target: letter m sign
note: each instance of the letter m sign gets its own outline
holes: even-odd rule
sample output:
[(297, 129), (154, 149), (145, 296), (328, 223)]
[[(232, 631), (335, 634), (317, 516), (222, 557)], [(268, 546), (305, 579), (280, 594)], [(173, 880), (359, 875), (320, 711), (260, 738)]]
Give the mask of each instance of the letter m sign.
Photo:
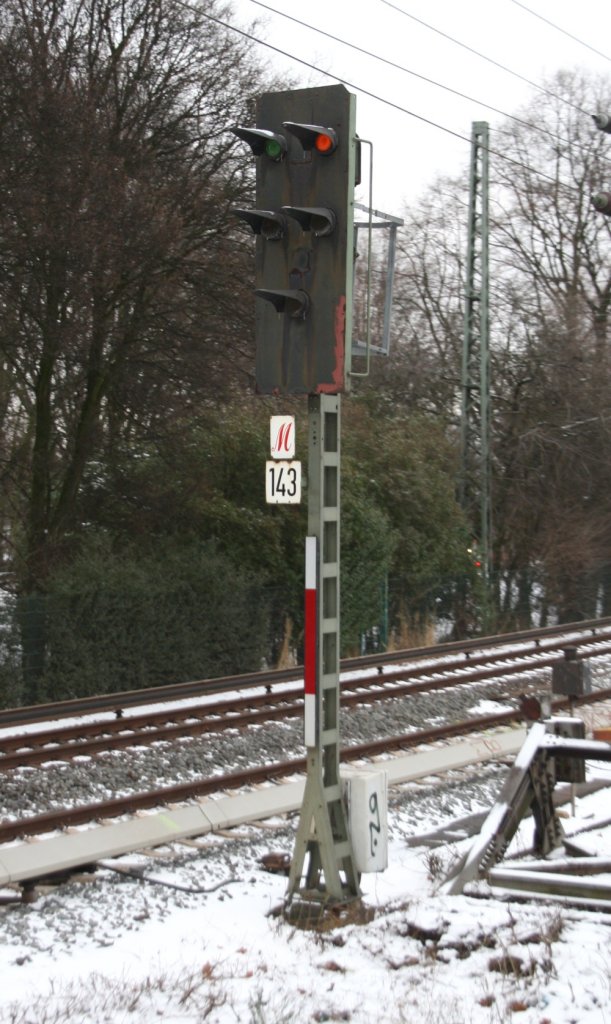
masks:
[(272, 459), (293, 459), (295, 454), (295, 420), (293, 416), (272, 416), (270, 420), (270, 447)]

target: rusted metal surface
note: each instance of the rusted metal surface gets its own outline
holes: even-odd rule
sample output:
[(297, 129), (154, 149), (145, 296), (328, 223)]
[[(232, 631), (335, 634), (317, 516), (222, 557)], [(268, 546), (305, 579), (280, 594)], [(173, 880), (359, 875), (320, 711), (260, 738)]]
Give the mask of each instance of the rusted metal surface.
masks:
[(143, 793), (136, 793), (89, 805), (53, 811), (10, 822), (0, 823), (0, 843), (5, 843), (21, 837), (38, 835), (59, 829), (69, 828), (95, 821), (115, 818), (145, 810), (179, 803), (203, 796), (252, 785), (288, 776), (294, 773), (302, 773), (305, 769), (305, 758), (254, 768), (161, 788)]
[[(68, 726), (58, 726), (25, 735), (7, 735), (0, 740), (0, 771), (8, 771), (20, 766), (33, 766), (163, 741), (171, 742), (179, 738), (193, 737), (230, 728), (243, 728), (270, 721), (297, 717), (303, 713), (303, 693), (300, 687), (272, 694), (249, 694), (191, 707), (146, 712), (103, 722), (78, 723)], [(536, 671), (551, 667), (563, 659), (564, 640), (549, 643), (544, 652), (533, 655), (530, 647), (526, 652), (496, 655), (490, 652), (433, 661), (426, 665), (412, 665), (383, 674), (376, 670), (356, 680), (344, 680), (341, 684), (341, 702), (344, 707), (375, 703), (441, 689)], [(611, 650), (611, 644), (598, 643), (594, 649), (584, 638), (582, 656), (598, 656)], [(522, 712), (516, 712), (515, 719), (529, 718), (523, 707)], [(567, 700), (554, 706), (567, 706)]]
[[(303, 677), (303, 665), (286, 669), (262, 671), (207, 680), (190, 681), (46, 704), (23, 707), (0, 709), (0, 727), (19, 725), (103, 712), (119, 713), (128, 708), (141, 705), (197, 698), (217, 693), (262, 687), (270, 687), (287, 682), (296, 682)], [(340, 666), (343, 673), (369, 668), (373, 671), (385, 665), (401, 663), (412, 666), (420, 659), (445, 658), (453, 654), (462, 654), (468, 660), (474, 661), (473, 651), (516, 644), (531, 644), (533, 651), (544, 645), (548, 651), (547, 638), (571, 636), (570, 643), (582, 646), (611, 639), (611, 617), (487, 637), (450, 642), (424, 647), (384, 652), (342, 660)], [(554, 646), (561, 648), (566, 646), (566, 639)], [(505, 657), (517, 657), (516, 652)]]
[[(0, 823), (0, 844), (22, 837), (30, 836), (148, 809), (182, 802), (199, 797), (301, 774), (305, 771), (306, 758), (299, 758), (243, 770), (142, 793), (137, 793), (90, 805), (50, 812), (15, 821)], [(361, 761), (402, 750), (501, 727), (521, 720), (523, 716), (520, 709), (481, 716), (464, 721), (345, 747), (341, 751), (341, 762)], [(606, 689), (571, 702), (573, 707), (611, 699), (611, 689)], [(569, 700), (554, 701), (554, 710), (568, 706)]]
[(598, 741), (611, 742), (611, 728), (599, 728), (593, 730), (593, 738)]
[(262, 696), (199, 706), (191, 709), (169, 710), (128, 717), (111, 721), (82, 723), (26, 734), (0, 738), (0, 771), (7, 771), (19, 766), (33, 766), (60, 760), (70, 760), (78, 756), (90, 756), (103, 752), (196, 736), (231, 728), (242, 728), (281, 718), (295, 717), (301, 713), (301, 691), (295, 690), (290, 698)]

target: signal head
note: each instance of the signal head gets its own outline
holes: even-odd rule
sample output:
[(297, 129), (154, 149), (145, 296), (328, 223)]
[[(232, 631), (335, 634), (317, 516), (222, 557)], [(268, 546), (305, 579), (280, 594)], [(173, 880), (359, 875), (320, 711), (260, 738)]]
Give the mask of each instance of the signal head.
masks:
[(287, 153), (288, 147), (287, 142), (283, 135), (268, 130), (248, 128), (241, 126), (236, 126), (230, 129), (232, 133), (247, 143), (255, 156), (265, 155), (275, 162), (281, 161)]
[(611, 217), (611, 191), (601, 191), (591, 196), (591, 200), (592, 204), (597, 211)]
[(326, 208), (316, 207), (302, 207), (282, 206), (282, 212), (297, 221), (300, 225), (303, 231), (310, 231), (317, 237), (324, 237), (332, 234), (336, 225), (336, 217), (334, 211)]
[(286, 218), (280, 213), (276, 211), (238, 208), (234, 208), (232, 212), (241, 219), (250, 225), (255, 235), (259, 235), (268, 240), (277, 240), (283, 238), (286, 232)]
[(298, 138), (304, 150), (310, 150), (314, 149), (323, 155), (329, 155), (337, 149), (338, 141), (337, 134), (332, 128), (309, 124), (303, 124), (292, 122), (283, 122), (283, 127)]
[(607, 114), (596, 114), (591, 116), (595, 124), (598, 129), (606, 133), (611, 134), (611, 117)]
[(303, 289), (276, 289), (256, 288), (253, 293), (258, 297), (272, 304), (277, 313), (287, 313), (293, 320), (304, 320), (308, 313), (310, 305), (309, 295)]

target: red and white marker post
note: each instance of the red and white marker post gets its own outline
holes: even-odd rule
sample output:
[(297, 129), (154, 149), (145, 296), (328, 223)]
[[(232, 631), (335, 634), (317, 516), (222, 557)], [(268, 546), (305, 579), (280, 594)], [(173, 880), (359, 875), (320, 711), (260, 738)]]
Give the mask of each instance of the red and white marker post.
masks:
[(305, 636), (304, 649), (304, 731), (306, 747), (315, 747), (317, 743), (316, 722), (317, 700), (317, 635), (318, 631), (317, 616), (317, 537), (307, 536), (305, 540), (305, 586), (304, 631)]

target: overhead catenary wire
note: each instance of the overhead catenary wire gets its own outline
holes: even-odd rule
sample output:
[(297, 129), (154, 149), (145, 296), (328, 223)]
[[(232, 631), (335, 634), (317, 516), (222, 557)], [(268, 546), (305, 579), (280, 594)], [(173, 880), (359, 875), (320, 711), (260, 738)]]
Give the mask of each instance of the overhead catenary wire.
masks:
[[(407, 108), (339, 75), (330, 72), (255, 35), (196, 7), (185, 0), (177, 0), (180, 6), (197, 14), (218, 25), (274, 52), (362, 94), (426, 124), (470, 145), (472, 139), (462, 133), (450, 128)], [(544, 172), (491, 147), (487, 151), (499, 159), (526, 170), (555, 185), (559, 184), (558, 180)], [(579, 190), (569, 184), (561, 182), (565, 188), (579, 194)]]
[(470, 139), (462, 133), (442, 125), (426, 117), (381, 96), (361, 86), (322, 68), (303, 58), (289, 52), (234, 25), (206, 12), (199, 10), (185, 0), (178, 0), (179, 5), (200, 14), (207, 19), (288, 59), (296, 62), (318, 73), (365, 95), (446, 133), (462, 141), (470, 143)]
[(571, 33), (554, 22), (535, 11), (518, 0), (511, 0), (514, 4), (556, 30), (579, 44), (605, 60), (611, 62), (611, 58), (588, 43)]
[(250, 0), (254, 5), (279, 16), (355, 51), (371, 58), (389, 67), (409, 75), (460, 98), (479, 105), (493, 112), (562, 142), (561, 138), (541, 125), (534, 124), (507, 112), (485, 101), (472, 96), (389, 59), (368, 49), (300, 19), (259, 0)]
[(524, 82), (533, 88), (571, 107), (585, 116), (590, 116), (590, 112), (586, 111), (578, 105), (533, 81), (525, 76), (477, 50), (440, 29), (428, 23), (407, 11), (390, 0), (379, 0), (385, 5), (419, 24), (494, 66)]

